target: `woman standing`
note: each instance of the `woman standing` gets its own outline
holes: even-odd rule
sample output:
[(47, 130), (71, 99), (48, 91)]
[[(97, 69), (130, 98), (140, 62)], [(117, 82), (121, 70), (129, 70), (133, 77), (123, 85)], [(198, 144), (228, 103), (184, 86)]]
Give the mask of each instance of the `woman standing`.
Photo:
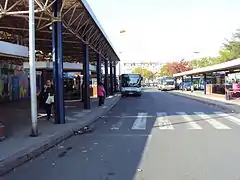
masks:
[(54, 90), (52, 84), (50, 80), (47, 80), (47, 82), (45, 86), (44, 84), (44, 88), (41, 93), (42, 94), (41, 96), (43, 99), (44, 104), (45, 102), (45, 109), (47, 116), (47, 120), (50, 120), (51, 118), (51, 113), (52, 105), (54, 102)]
[(98, 85), (97, 91), (98, 93), (99, 102), (99, 106), (102, 106), (104, 104), (105, 94), (105, 90), (103, 85), (104, 84), (100, 82)]

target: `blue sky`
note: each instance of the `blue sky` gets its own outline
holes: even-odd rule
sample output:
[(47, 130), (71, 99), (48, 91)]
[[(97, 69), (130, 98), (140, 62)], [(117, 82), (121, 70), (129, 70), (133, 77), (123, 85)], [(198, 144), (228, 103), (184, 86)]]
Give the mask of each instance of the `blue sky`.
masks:
[[(240, 13), (239, 9), (240, 5), (240, 0), (151, 0), (146, 1), (141, 0), (87, 0), (111, 41), (117, 52), (123, 52), (119, 55), (122, 61), (159, 61), (163, 62), (181, 59), (191, 59), (197, 56), (216, 56), (223, 43), (225, 38), (230, 38), (232, 33), (238, 28), (240, 28)], [(118, 32), (123, 29), (127, 31), (123, 35)], [(194, 55), (194, 51), (200, 52), (200, 55)]]

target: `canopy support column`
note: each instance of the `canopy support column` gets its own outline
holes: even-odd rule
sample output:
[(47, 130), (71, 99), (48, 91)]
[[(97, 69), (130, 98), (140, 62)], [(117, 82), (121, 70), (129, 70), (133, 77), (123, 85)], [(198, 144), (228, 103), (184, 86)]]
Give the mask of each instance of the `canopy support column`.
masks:
[(191, 92), (195, 91), (194, 90), (194, 89), (193, 76), (191, 74)]
[[(54, 87), (54, 96), (55, 100), (54, 104), (55, 116), (55, 123), (58, 124), (64, 124), (65, 122), (65, 112), (64, 101), (63, 80), (63, 54), (62, 49), (63, 45), (62, 24), (61, 20), (52, 23), (52, 49), (53, 67)], [(62, 4), (62, 0), (57, 0), (53, 5), (54, 17), (56, 18), (60, 16), (60, 12)]]
[(99, 53), (96, 53), (97, 59), (97, 83), (99, 84), (102, 80), (101, 66), (101, 57)]
[(112, 61), (110, 61), (110, 95), (111, 95), (115, 94), (113, 92), (113, 68)]
[(118, 92), (117, 91), (117, 81), (116, 68), (116, 62), (115, 65), (113, 67), (114, 81), (114, 93)]
[(182, 81), (182, 92), (184, 90), (183, 86), (184, 88), (184, 77), (183, 76), (181, 77)]
[(105, 73), (104, 82), (104, 86), (106, 93), (106, 98), (108, 95), (108, 61), (106, 60), (104, 61), (105, 69)]
[(204, 76), (204, 95), (206, 95), (206, 91), (207, 81), (207, 77), (205, 73)]
[(230, 94), (228, 92), (227, 83), (226, 79), (227, 81), (226, 77), (229, 75), (227, 74), (229, 73), (225, 72), (225, 77), (224, 75), (225, 81), (225, 86), (224, 84), (225, 88), (224, 87), (225, 91), (225, 98), (226, 100), (230, 100), (231, 98)]
[(89, 49), (88, 44), (85, 44), (84, 42), (83, 47), (84, 53), (83, 70), (84, 76), (83, 74), (83, 79), (84, 85), (83, 83), (84, 89), (83, 87), (84, 94), (83, 92), (84, 96), (83, 98), (84, 104), (84, 109), (91, 109), (90, 98), (90, 89), (89, 85), (90, 87), (89, 80), (90, 82), (89, 76), (90, 78), (89, 70), (90, 72), (89, 63)]

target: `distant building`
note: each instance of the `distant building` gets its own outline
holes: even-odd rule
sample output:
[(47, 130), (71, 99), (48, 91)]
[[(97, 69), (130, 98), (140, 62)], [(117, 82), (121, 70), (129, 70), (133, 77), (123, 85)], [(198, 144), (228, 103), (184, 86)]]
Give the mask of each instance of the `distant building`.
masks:
[(153, 72), (154, 73), (155, 73), (159, 72), (162, 67), (165, 64), (161, 62), (138, 62), (136, 63), (124, 63), (123, 66), (123, 70), (122, 70), (123, 72), (121, 73), (132, 73), (133, 70), (138, 67), (146, 69)]

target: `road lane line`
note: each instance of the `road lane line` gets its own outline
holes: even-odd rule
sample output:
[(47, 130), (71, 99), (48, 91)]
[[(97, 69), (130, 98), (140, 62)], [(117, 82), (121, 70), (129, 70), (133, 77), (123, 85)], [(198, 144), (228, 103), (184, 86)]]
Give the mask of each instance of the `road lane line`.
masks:
[(226, 120), (228, 120), (234, 123), (235, 124), (240, 125), (240, 120), (238, 118), (228, 114), (221, 112), (213, 112), (219, 116), (224, 118), (225, 116)]
[(187, 121), (187, 125), (191, 127), (188, 127), (188, 129), (202, 129), (202, 127), (198, 124), (190, 117), (189, 116), (187, 113), (183, 112), (176, 112), (176, 114), (181, 116), (183, 119)]
[(147, 117), (147, 113), (138, 113), (138, 117), (137, 118), (134, 122), (133, 126), (132, 127), (133, 130), (144, 130), (146, 129)]
[(218, 121), (210, 116), (202, 112), (193, 112), (200, 117), (205, 121), (206, 121), (215, 128), (218, 129), (231, 129), (231, 128)]
[(122, 125), (124, 120), (125, 120), (125, 114), (123, 114), (125, 113), (121, 114), (120, 118), (121, 117), (119, 121), (115, 124), (112, 125), (111, 130), (119, 130)]
[(157, 113), (157, 117), (156, 119), (158, 123), (159, 127), (159, 129), (164, 130), (168, 129), (169, 130), (173, 130), (174, 128), (171, 123), (167, 118), (167, 114), (164, 112), (159, 112)]

